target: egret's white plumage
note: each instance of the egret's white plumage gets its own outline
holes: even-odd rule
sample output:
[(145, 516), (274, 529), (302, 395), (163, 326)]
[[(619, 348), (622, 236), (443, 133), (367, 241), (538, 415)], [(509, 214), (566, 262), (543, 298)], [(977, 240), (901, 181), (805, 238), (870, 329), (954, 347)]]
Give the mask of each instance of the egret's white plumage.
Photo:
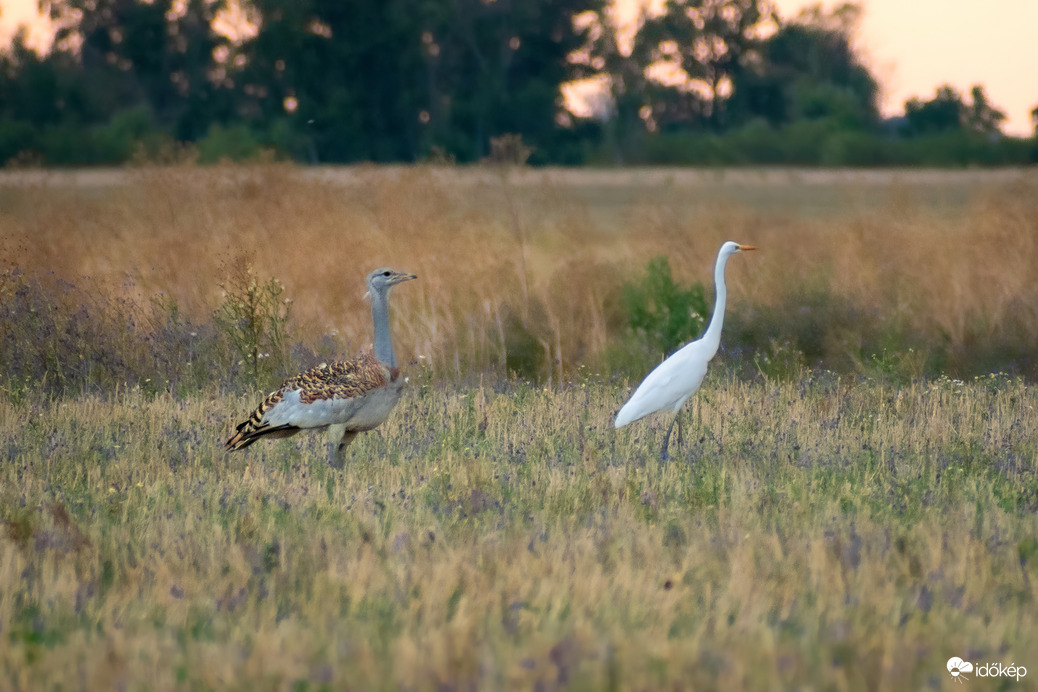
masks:
[[(657, 411), (670, 410), (677, 414), (683, 404), (701, 385), (707, 371), (707, 365), (719, 349), (726, 299), (725, 267), (729, 256), (742, 251), (754, 250), (754, 247), (729, 241), (723, 244), (718, 254), (714, 273), (716, 296), (714, 312), (707, 330), (701, 338), (686, 345), (665, 360), (646, 377), (616, 416), (615, 427), (619, 428)], [(667, 431), (663, 447), (663, 455), (666, 459), (670, 434), (674, 424), (673, 420)]]
[(328, 462), (337, 467), (342, 465), (342, 453), (358, 433), (374, 429), (385, 420), (400, 398), (404, 382), (397, 367), (389, 329), (388, 298), (391, 289), (395, 284), (418, 278), (414, 275), (383, 268), (371, 272), (367, 279), (368, 294), (372, 301), (372, 315), (375, 333), (373, 347), (351, 360), (315, 367), (290, 379), (280, 388), (267, 396), (225, 444), (229, 450), (244, 449), (262, 437), (277, 438), (289, 437), (305, 429), (328, 429)]

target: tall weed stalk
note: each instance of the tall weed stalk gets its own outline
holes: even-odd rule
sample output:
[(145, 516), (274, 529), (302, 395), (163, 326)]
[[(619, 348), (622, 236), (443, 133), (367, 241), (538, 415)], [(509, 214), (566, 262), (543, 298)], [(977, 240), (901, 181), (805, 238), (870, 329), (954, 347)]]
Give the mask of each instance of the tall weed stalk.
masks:
[(226, 263), (227, 277), (220, 285), (225, 297), (214, 313), (214, 320), (219, 330), (230, 342), (240, 357), (246, 375), (253, 386), (268, 385), (275, 376), (285, 374), (289, 351), (288, 325), (291, 301), (284, 296), (284, 285), (274, 278), (264, 280), (259, 277), (248, 254), (239, 254)]

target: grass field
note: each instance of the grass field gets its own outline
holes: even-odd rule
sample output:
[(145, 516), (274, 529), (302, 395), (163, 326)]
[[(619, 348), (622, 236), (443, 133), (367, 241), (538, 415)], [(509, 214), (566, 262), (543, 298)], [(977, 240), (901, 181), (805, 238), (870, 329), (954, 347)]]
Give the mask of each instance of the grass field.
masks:
[(356, 442), (345, 473), (325, 467), (318, 437), (254, 447), (246, 454), (226, 455), (220, 443), (252, 399), (235, 397), (147, 398), (135, 393), (0, 409), (6, 539), (0, 542), (0, 615), (5, 683), (13, 689), (656, 689), (920, 689), (952, 686), (943, 664), (952, 655), (1028, 666), (1038, 646), (1035, 584), (1038, 580), (1038, 394), (1020, 382), (995, 378), (966, 384), (948, 381), (897, 389), (876, 383), (848, 386), (823, 378), (763, 386), (714, 377), (687, 417), (690, 431), (675, 462), (659, 463), (662, 424), (640, 424), (616, 433), (610, 423), (624, 391), (595, 383), (561, 388), (416, 386), (387, 425)]
[[(600, 174), (370, 169), (306, 172), (277, 167), (145, 169), (88, 178), (0, 178), (0, 308), (0, 454), (0, 690), (706, 689), (951, 690), (948, 658), (1027, 667), (1024, 678), (966, 681), (983, 689), (1038, 689), (1038, 393), (1032, 381), (1038, 320), (1038, 191), (1033, 173), (851, 174), (641, 172)], [(388, 422), (352, 445), (344, 472), (326, 466), (320, 436), (301, 436), (228, 455), (221, 445), (270, 382), (248, 380), (214, 320), (234, 271), (248, 264), (259, 282), (277, 276), (293, 301), (285, 369), (352, 352), (371, 337), (360, 277), (382, 263), (421, 275), (393, 295), (394, 327), (410, 388)], [(611, 420), (633, 385), (659, 358), (624, 321), (619, 291), (662, 253), (681, 282), (708, 281), (717, 246), (728, 237), (762, 248), (730, 262), (725, 348), (683, 415), (684, 435), (668, 464), (658, 459), (667, 418), (644, 420), (616, 432)], [(517, 354), (531, 357), (528, 378), (507, 375)]]
[[(233, 268), (248, 263), (258, 280), (277, 278), (292, 302), (292, 337), (316, 350), (351, 354), (371, 339), (361, 277), (376, 266), (391, 265), (421, 276), (394, 299), (395, 331), (403, 353), (426, 357), (438, 375), (458, 381), (474, 373), (520, 371), (525, 376), (551, 383), (567, 380), (582, 364), (596, 371), (634, 376), (659, 355), (628, 337), (620, 293), (656, 257), (666, 257), (678, 281), (710, 284), (717, 247), (730, 238), (762, 249), (730, 263), (727, 345), (755, 352), (781, 351), (808, 365), (867, 375), (876, 355), (904, 379), (944, 373), (961, 378), (1001, 371), (1038, 378), (1038, 281), (1038, 175), (1034, 171), (954, 172), (758, 172), (457, 170), (436, 168), (305, 170), (279, 166), (147, 169), (44, 178), (8, 173), (0, 186), (0, 289), (5, 267), (64, 284), (53, 290), (68, 316), (87, 304), (91, 324), (139, 332), (143, 323), (170, 321), (171, 303), (180, 317), (209, 322)], [(176, 352), (140, 380), (170, 375), (191, 353)], [(41, 331), (37, 320), (10, 318), (31, 335)], [(141, 358), (126, 344), (120, 359), (130, 364)], [(165, 313), (155, 315), (148, 302), (161, 295)], [(60, 360), (60, 353), (26, 355), (29, 360)], [(77, 335), (62, 338), (70, 352)]]

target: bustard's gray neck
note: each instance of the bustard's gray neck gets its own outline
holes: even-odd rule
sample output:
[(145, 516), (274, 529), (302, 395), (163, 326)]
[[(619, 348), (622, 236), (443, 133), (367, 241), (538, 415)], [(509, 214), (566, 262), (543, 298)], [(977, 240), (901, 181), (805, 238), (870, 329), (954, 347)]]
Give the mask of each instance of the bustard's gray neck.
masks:
[(375, 358), (392, 369), (397, 367), (390, 331), (388, 303), (389, 288), (384, 291), (371, 291), (372, 314), (374, 326), (374, 340), (373, 345)]

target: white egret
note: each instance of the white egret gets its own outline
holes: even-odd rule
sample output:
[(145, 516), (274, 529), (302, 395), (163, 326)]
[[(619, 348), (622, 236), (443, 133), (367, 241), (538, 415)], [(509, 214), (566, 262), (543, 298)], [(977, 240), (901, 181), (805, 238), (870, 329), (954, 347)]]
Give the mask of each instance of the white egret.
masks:
[(717, 256), (714, 275), (716, 295), (715, 307), (709, 326), (701, 338), (687, 344), (657, 366), (641, 383), (616, 416), (615, 427), (619, 428), (657, 411), (668, 409), (674, 412), (674, 416), (667, 430), (663, 444), (662, 457), (667, 460), (669, 440), (680, 409), (687, 399), (698, 390), (706, 374), (708, 363), (716, 353), (719, 347), (726, 302), (725, 266), (729, 257), (739, 252), (755, 250), (755, 247), (729, 241), (722, 245)]

